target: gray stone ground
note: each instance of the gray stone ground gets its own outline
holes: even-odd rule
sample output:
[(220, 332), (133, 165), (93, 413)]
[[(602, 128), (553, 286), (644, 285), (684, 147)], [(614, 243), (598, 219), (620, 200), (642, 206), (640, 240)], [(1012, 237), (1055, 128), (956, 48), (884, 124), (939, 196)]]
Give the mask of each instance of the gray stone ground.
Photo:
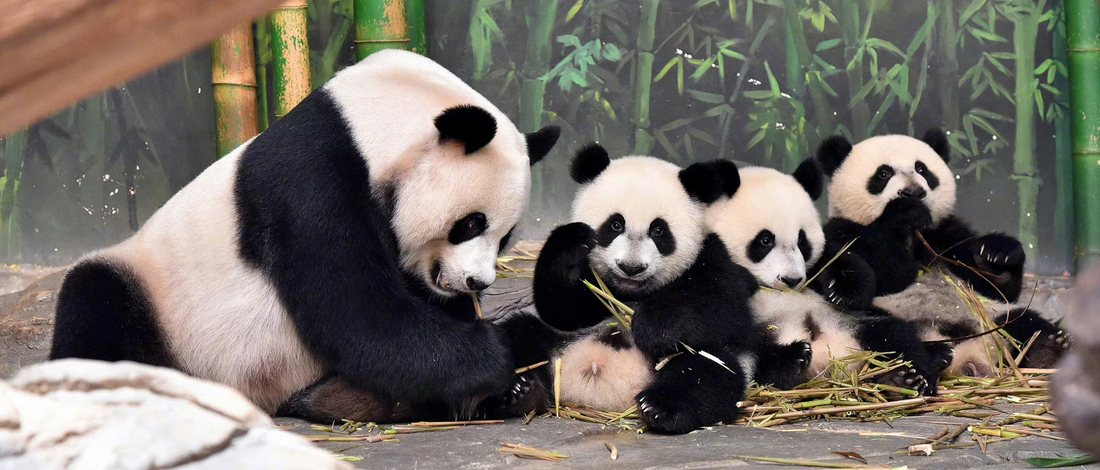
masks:
[[(758, 429), (736, 426), (719, 426), (682, 436), (650, 435), (557, 418), (535, 418), (529, 425), (515, 419), (499, 425), (474, 426), (455, 430), (399, 435), (400, 442), (320, 442), (319, 447), (364, 459), (355, 463), (358, 468), (421, 468), (425, 469), (531, 467), (703, 469), (745, 466), (791, 468), (773, 464), (751, 463), (737, 459), (736, 455), (813, 460), (842, 464), (859, 464), (831, 452), (857, 452), (871, 464), (926, 469), (960, 469), (996, 465), (1000, 468), (1032, 468), (1019, 459), (1030, 457), (1074, 456), (1082, 454), (1064, 441), (1035, 437), (1026, 437), (989, 445), (985, 455), (977, 446), (942, 450), (929, 457), (898, 456), (898, 451), (937, 433), (948, 423), (977, 423), (969, 419), (932, 415), (896, 419), (893, 424), (844, 421), (815, 421)], [(8, 377), (21, 366), (45, 360), (51, 338), (53, 311), (62, 274), (59, 270), (0, 268), (0, 329), (0, 376)], [(485, 306), (490, 313), (504, 304), (523, 303), (530, 294), (525, 279), (505, 279), (495, 284)], [(496, 452), (502, 441), (568, 454), (570, 458), (560, 463), (526, 460)], [(1034, 303), (1054, 312), (1065, 280), (1044, 281)], [(275, 422), (303, 435), (323, 434), (301, 420), (281, 418)], [(1007, 412), (1025, 411), (1034, 407), (1003, 404), (997, 407)], [(616, 445), (620, 458), (613, 462), (604, 443)], [(957, 444), (973, 443), (970, 433), (964, 433)]]

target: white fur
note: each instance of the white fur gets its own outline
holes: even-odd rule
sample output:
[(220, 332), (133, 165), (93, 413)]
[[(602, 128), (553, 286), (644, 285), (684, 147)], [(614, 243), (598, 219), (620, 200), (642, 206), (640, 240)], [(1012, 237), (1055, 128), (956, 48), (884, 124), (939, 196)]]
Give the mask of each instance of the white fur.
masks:
[[(500, 240), (519, 220), (527, 203), (530, 185), (530, 166), (525, 137), (505, 114), (457, 77), (430, 59), (407, 51), (387, 50), (373, 54), (363, 61), (340, 72), (325, 85), (344, 114), (358, 148), (368, 161), (372, 188), (377, 191), (395, 187), (395, 209), (392, 225), (399, 243), (404, 268), (419, 275), (442, 297), (468, 291), (464, 279), (471, 276), (487, 284), (495, 280), (495, 263)], [(439, 134), (432, 121), (447, 108), (471, 103), (488, 111), (496, 119), (497, 133), (490, 143), (473, 154), (465, 155), (463, 144), (456, 142), (438, 145)], [(456, 246), (447, 243), (447, 234), (455, 221), (474, 211), (485, 213), (489, 227), (482, 236)], [(442, 261), (442, 280), (431, 278), (432, 264)]]
[[(930, 208), (934, 222), (938, 222), (953, 214), (956, 198), (956, 185), (954, 176), (944, 160), (929, 146), (921, 140), (902, 135), (889, 135), (870, 138), (853, 146), (851, 152), (832, 176), (829, 189), (830, 217), (841, 217), (863, 225), (868, 225), (879, 217), (888, 203), (899, 196), (898, 192), (911, 184), (917, 184), (927, 192), (924, 202)], [(875, 175), (879, 165), (890, 165), (896, 173), (881, 194), (875, 195), (867, 192), (867, 183)], [(940, 183), (935, 190), (930, 189), (925, 179), (915, 172), (916, 161), (923, 162)]]
[[(626, 219), (625, 230), (609, 247), (596, 246), (590, 256), (591, 263), (605, 281), (630, 278), (636, 281), (645, 281), (650, 291), (676, 279), (694, 263), (707, 233), (704, 216), (704, 205), (690, 198), (679, 179), (679, 166), (648, 156), (629, 156), (612, 160), (609, 165), (596, 179), (580, 187), (573, 204), (573, 220), (585, 223), (597, 230), (612, 214), (619, 213)], [(648, 234), (650, 224), (657, 218), (665, 219), (675, 239), (676, 247), (672, 254), (662, 257)], [(645, 272), (632, 278), (618, 268), (618, 263), (624, 261), (643, 262), (649, 266)]]
[[(783, 292), (763, 288), (751, 298), (751, 304), (756, 320), (774, 334), (779, 344), (788, 344), (798, 341), (809, 342), (812, 350), (811, 364), (806, 373), (809, 378), (822, 373), (833, 358), (841, 358), (863, 351), (854, 335), (857, 326), (855, 320), (847, 314), (837, 310), (813, 291), (806, 290), (801, 293)], [(816, 337), (809, 327), (811, 320), (817, 331)]]
[[(530, 176), (525, 138), (497, 108), (440, 65), (413, 53), (385, 50), (341, 72), (323, 88), (333, 95), (367, 164), (376, 198), (387, 188), (395, 189), (396, 201), (393, 223), (405, 269), (416, 271), (442, 296), (466, 289), (465, 278), (470, 275), (487, 283), (492, 282), (499, 240), (517, 223), (527, 200)], [(233, 192), (235, 177), (246, 143), (208, 168), (157, 211), (133, 238), (88, 257), (131, 266), (149, 293), (158, 322), (180, 367), (189, 374), (235, 387), (269, 413), (293, 393), (320, 378), (325, 370), (304, 347), (273, 286), (262, 273), (246, 265), (238, 255), (238, 224)], [(449, 106), (475, 103), (496, 117), (498, 132), (490, 144), (472, 155), (465, 155), (457, 142), (440, 145), (433, 119)], [(447, 242), (447, 234), (455, 221), (476, 210), (486, 214), (489, 226), (483, 235), (454, 247)], [(428, 274), (435, 259), (443, 261), (443, 279), (453, 290), (441, 289)]]
[[(747, 268), (765, 286), (780, 287), (782, 277), (808, 278), (807, 267), (816, 263), (824, 248), (825, 238), (818, 213), (808, 193), (793, 177), (769, 168), (757, 167), (749, 167), (740, 169), (741, 185), (732, 198), (725, 198), (713, 204), (706, 212), (707, 225), (723, 240), (735, 262)], [(776, 235), (775, 246), (760, 263), (753, 262), (748, 256), (748, 247), (760, 231), (766, 229)], [(798, 248), (799, 230), (804, 230), (812, 248), (812, 254), (807, 262)]]
[(595, 334), (591, 334), (567, 346), (559, 355), (562, 361), (561, 384), (561, 401), (588, 406), (603, 410), (614, 411), (624, 411), (635, 405), (633, 398), (652, 382), (654, 375), (653, 365), (637, 348), (631, 347), (617, 350), (598, 341)]

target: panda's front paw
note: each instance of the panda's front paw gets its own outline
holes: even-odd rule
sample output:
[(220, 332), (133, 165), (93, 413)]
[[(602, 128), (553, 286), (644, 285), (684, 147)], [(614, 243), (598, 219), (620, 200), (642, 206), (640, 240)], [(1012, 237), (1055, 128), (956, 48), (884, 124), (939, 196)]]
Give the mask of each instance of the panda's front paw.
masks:
[(924, 230), (933, 226), (933, 220), (930, 209), (920, 200), (909, 198), (899, 198), (890, 201), (885, 207), (881, 218), (880, 219), (890, 227), (899, 230), (910, 232), (914, 230)]
[(877, 377), (877, 382), (883, 384), (915, 391), (920, 395), (929, 396), (934, 396), (936, 391), (930, 384), (929, 380), (915, 368), (903, 365)]
[(875, 287), (873, 271), (862, 260), (851, 255), (843, 255), (822, 271), (813, 284), (812, 288), (822, 296), (825, 300), (839, 308), (862, 311), (870, 308), (875, 292)]
[(954, 349), (947, 343), (932, 343), (924, 345), (927, 353), (928, 352), (930, 369), (932, 375), (937, 377), (943, 374), (952, 363), (955, 355)]
[(539, 259), (553, 264), (558, 275), (566, 278), (572, 282), (577, 282), (583, 275), (582, 268), (587, 265), (587, 259), (590, 252), (598, 243), (596, 232), (589, 226), (582, 222), (575, 222), (555, 228), (548, 237), (539, 255)]
[(637, 409), (642, 421), (648, 429), (658, 433), (669, 434), (684, 434), (704, 425), (713, 424), (700, 421), (689, 404), (683, 397), (688, 396), (669, 389), (668, 384), (664, 386), (654, 386), (642, 392), (636, 397)]
[(1007, 271), (1021, 268), (1025, 261), (1025, 253), (1021, 243), (1016, 239), (1007, 235), (996, 233), (991, 233), (976, 239), (970, 242), (975, 264), (978, 269), (997, 274)]
[(521, 374), (517, 374), (514, 383), (503, 393), (488, 398), (479, 405), (477, 414), (486, 418), (493, 419), (507, 418), (521, 416), (532, 411), (541, 412), (545, 410), (546, 406), (547, 389), (536, 372), (529, 371)]

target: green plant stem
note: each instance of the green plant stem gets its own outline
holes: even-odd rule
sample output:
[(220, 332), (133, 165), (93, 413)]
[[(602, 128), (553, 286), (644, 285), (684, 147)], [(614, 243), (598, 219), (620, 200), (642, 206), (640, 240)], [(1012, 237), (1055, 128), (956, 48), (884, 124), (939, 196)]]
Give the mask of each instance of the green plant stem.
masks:
[(267, 67), (271, 59), (271, 37), (267, 17), (259, 17), (254, 24), (254, 40), (256, 59), (257, 100), (258, 106), (257, 110), (259, 131), (262, 132), (269, 127), (269, 115), (267, 85)]
[(938, 7), (940, 11), (937, 27), (937, 38), (940, 62), (939, 67), (940, 81), (939, 85), (941, 100), (941, 110), (944, 129), (951, 131), (960, 130), (960, 110), (958, 98), (959, 65), (957, 57), (958, 31), (954, 0), (938, 0)]
[(659, 0), (641, 0), (641, 12), (636, 45), (637, 65), (634, 92), (634, 107), (633, 111), (635, 128), (634, 155), (645, 155), (651, 153), (655, 140), (650, 131), (650, 96), (653, 74), (654, 52), (654, 43), (656, 28), (656, 23)]
[(354, 5), (356, 32), (356, 60), (362, 60), (374, 52), (386, 49), (401, 49), (408, 50), (410, 46), (409, 31), (404, 0), (355, 0)]
[(24, 129), (8, 135), (5, 139), (5, 149), (4, 156), (6, 157), (2, 191), (0, 195), (0, 260), (7, 262), (13, 261), (19, 250), (16, 238), (18, 233), (15, 209), (15, 202), (25, 156), (27, 135), (26, 130)]
[[(863, 88), (864, 83), (862, 59), (854, 60), (861, 41), (860, 0), (844, 0), (842, 14), (840, 18), (842, 25), (842, 34), (845, 47), (845, 65), (852, 62), (852, 66), (847, 69), (849, 92), (849, 102)], [(870, 116), (869, 108), (865, 100), (860, 100), (851, 111), (851, 129), (853, 140), (860, 141), (866, 139)], [(870, 16), (867, 21), (871, 21)]]
[(308, 17), (306, 0), (289, 0), (276, 9), (270, 16), (274, 69), (275, 114), (278, 119), (286, 114), (311, 92), (311, 74), (307, 27)]
[(227, 32), (211, 44), (212, 78), (214, 100), (216, 140), (218, 157), (223, 156), (259, 133), (257, 116), (256, 79), (255, 61), (251, 24), (244, 24)]
[[(1055, 143), (1055, 184), (1056, 198), (1054, 220), (1054, 246), (1059, 248), (1059, 263), (1065, 262), (1063, 256), (1069, 255), (1068, 264), (1072, 264), (1073, 242), (1073, 211), (1074, 203), (1073, 162), (1070, 123), (1065, 112), (1056, 116), (1054, 121)], [(1064, 64), (1068, 63), (1065, 21), (1055, 17), (1057, 23), (1052, 37), (1053, 59), (1057, 62)], [(1069, 87), (1065, 78), (1059, 76), (1053, 86), (1064, 91)], [(1058, 8), (1058, 13), (1064, 16), (1064, 8)]]
[(1066, 31), (1070, 97), (1070, 114), (1073, 163), (1075, 236), (1076, 272), (1100, 265), (1100, 89), (1097, 85), (1100, 81), (1100, 7), (1095, 0), (1065, 0)]
[(1037, 206), (1040, 181), (1034, 155), (1035, 143), (1035, 101), (1033, 97), (1034, 89), (1035, 49), (1038, 32), (1038, 17), (1040, 13), (1032, 9), (1021, 9), (1012, 16), (1014, 24), (1013, 42), (1016, 57), (1015, 64), (1016, 134), (1013, 178), (1017, 180), (1020, 209), (1019, 228), (1019, 238), (1028, 259), (1034, 260), (1039, 246), (1037, 224), (1038, 219)]

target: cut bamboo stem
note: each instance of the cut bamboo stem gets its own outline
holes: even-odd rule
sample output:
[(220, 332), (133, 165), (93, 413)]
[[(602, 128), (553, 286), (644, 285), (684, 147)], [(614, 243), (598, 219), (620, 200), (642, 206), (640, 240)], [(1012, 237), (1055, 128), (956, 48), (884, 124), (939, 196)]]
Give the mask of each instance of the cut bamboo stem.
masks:
[(361, 61), (374, 52), (386, 49), (402, 49), (406, 50), (410, 49), (409, 28), (406, 17), (405, 0), (355, 0), (354, 4), (356, 37), (355, 41), (356, 59)]
[(259, 133), (257, 92), (252, 30), (251, 23), (240, 25), (214, 41), (211, 47), (212, 65), (212, 78), (215, 113), (215, 127), (217, 138), (217, 151), (219, 156), (223, 156)]
[(270, 15), (270, 27), (272, 39), (274, 70), (275, 115), (277, 119), (287, 114), (311, 92), (311, 72), (307, 25), (308, 19), (307, 0), (287, 0)]

